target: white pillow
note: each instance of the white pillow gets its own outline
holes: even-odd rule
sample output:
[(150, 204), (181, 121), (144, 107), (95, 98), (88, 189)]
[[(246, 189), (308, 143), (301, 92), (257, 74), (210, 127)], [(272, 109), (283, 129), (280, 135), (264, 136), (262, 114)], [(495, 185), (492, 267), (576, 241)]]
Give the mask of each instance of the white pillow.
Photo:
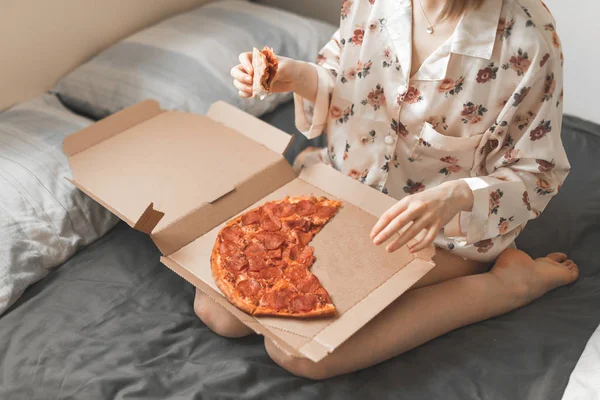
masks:
[(335, 30), (334, 26), (274, 8), (241, 0), (224, 0), (207, 4), (189, 12), (173, 17), (135, 34), (104, 51), (60, 80), (53, 91), (66, 105), (80, 113), (95, 119), (101, 118), (148, 98), (158, 100), (162, 108), (204, 114), (212, 103), (218, 100), (224, 100), (256, 116), (260, 116), (291, 98), (289, 94), (272, 95), (263, 101), (257, 99), (247, 100), (240, 99), (230, 77), (230, 69), (237, 64), (239, 54), (257, 47), (270, 46), (279, 55), (306, 61), (315, 61), (319, 51), (327, 42)]
[(72, 113), (62, 106), (55, 96), (45, 95), (0, 113), (0, 315), (19, 298), (27, 287), (47, 275), (49, 269), (63, 263), (81, 247), (89, 244), (107, 232), (118, 220), (115, 216), (78, 190), (63, 177), (70, 177), (70, 169), (66, 158), (62, 151), (62, 142), (64, 137), (89, 125), (91, 121)]

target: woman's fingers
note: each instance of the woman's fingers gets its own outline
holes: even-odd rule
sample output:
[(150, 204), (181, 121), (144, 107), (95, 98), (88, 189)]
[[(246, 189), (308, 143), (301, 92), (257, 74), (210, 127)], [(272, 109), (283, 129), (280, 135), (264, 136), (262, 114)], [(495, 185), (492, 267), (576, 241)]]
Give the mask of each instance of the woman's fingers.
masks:
[(376, 236), (397, 217), (403, 212), (405, 211), (406, 207), (404, 201), (400, 201), (393, 206), (389, 209), (382, 215), (374, 226), (372, 230), (370, 235), (371, 239), (375, 239)]
[(252, 53), (247, 52), (240, 54), (239, 58), (240, 64), (236, 66), (231, 69), (230, 74), (234, 79), (233, 84), (238, 90), (238, 95), (243, 98), (248, 98), (252, 96), (253, 73), (252, 62)]
[(254, 70), (253, 72), (252, 61), (252, 54), (251, 52), (247, 52), (239, 55), (239, 60), (242, 67), (245, 71), (249, 75), (253, 76)]
[(373, 239), (373, 243), (376, 245), (380, 245), (386, 241), (395, 234), (402, 230), (404, 227), (412, 221), (418, 219), (418, 214), (416, 214), (414, 210), (409, 209), (403, 212), (388, 223)]
[(409, 249), (411, 253), (415, 253), (420, 251), (424, 249), (431, 244), (432, 244), (439, 231), (439, 227), (435, 226), (434, 226), (430, 228), (424, 238)]
[(386, 250), (391, 253), (397, 250), (406, 244), (408, 241), (412, 239), (424, 229), (426, 228), (428, 222), (426, 218), (422, 218), (417, 220), (405, 231), (393, 242), (386, 247)]
[(239, 97), (244, 98), (250, 98), (251, 96), (252, 95), (248, 93), (243, 91), (238, 91), (238, 93)]
[(233, 83), (233, 84), (239, 91), (247, 94), (250, 95), (252, 94), (252, 87), (243, 83), (239, 82), (238, 80), (234, 80)]
[(230, 74), (234, 79), (240, 82), (250, 85), (252, 85), (253, 81), (253, 77), (250, 75), (246, 73), (241, 64), (236, 66), (231, 69)]

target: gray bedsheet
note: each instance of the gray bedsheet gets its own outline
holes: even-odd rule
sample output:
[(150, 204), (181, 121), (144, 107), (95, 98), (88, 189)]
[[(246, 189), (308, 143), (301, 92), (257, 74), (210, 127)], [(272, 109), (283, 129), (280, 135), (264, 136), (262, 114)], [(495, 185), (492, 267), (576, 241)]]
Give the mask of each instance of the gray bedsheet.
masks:
[[(358, 373), (321, 382), (313, 382), (292, 376), (271, 362), (259, 336), (229, 341), (212, 333), (192, 314), (193, 287), (158, 262), (159, 253), (147, 237), (121, 224), (33, 287), (0, 320), (0, 399), (258, 399), (275, 398), (298, 399), (529, 399), (533, 400), (560, 399), (572, 370), (590, 336), (600, 321), (600, 270), (598, 262), (600, 190), (597, 185), (600, 180), (600, 128), (568, 117), (565, 121), (565, 142), (573, 163), (573, 174), (544, 217), (527, 228), (519, 246), (535, 254), (551, 250), (570, 251), (582, 270), (582, 277), (576, 284), (556, 290), (527, 307), (504, 316), (459, 329), (392, 360)], [(290, 106), (264, 119), (290, 130)], [(301, 140), (291, 152), (306, 144)]]

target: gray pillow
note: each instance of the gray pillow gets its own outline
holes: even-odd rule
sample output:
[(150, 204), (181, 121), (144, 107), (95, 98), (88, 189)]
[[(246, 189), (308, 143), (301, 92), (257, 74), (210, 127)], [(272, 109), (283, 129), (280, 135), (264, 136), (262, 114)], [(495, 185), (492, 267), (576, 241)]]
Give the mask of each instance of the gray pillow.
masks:
[(49, 269), (63, 263), (80, 248), (96, 240), (116, 224), (118, 218), (78, 190), (63, 177), (70, 177), (70, 169), (66, 158), (62, 151), (62, 142), (64, 137), (89, 125), (91, 121), (74, 114), (61, 105), (55, 96), (45, 95), (0, 113), (0, 315), (24, 292), (28, 286), (46, 276)]
[(334, 26), (277, 9), (241, 0), (225, 0), (207, 4), (189, 12), (176, 16), (135, 34), (104, 51), (60, 80), (53, 90), (67, 106), (82, 114), (95, 119), (99, 119), (143, 100), (151, 98), (159, 101), (162, 108), (204, 114), (212, 103), (218, 100), (224, 100), (256, 116), (260, 116), (290, 98), (290, 94), (279, 94), (267, 97), (263, 102), (258, 99), (246, 100), (240, 99), (229, 75), (230, 69), (237, 64), (239, 54), (257, 47), (270, 46), (279, 55), (306, 61), (315, 61), (318, 52), (327, 42), (335, 30)]

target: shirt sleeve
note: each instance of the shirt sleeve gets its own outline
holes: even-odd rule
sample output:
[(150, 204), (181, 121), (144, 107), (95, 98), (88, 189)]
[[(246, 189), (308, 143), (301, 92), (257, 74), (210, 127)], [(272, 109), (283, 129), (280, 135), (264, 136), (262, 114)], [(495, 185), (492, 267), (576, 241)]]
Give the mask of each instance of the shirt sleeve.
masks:
[(477, 151), (473, 177), (464, 179), (473, 191), (474, 203), (471, 213), (461, 213), (460, 222), (466, 230), (467, 245), (504, 235), (516, 235), (528, 221), (538, 217), (561, 186), (568, 174), (570, 167), (561, 139), (562, 109), (562, 63), (559, 50), (552, 54), (542, 55), (535, 60), (540, 66), (537, 72), (523, 78), (496, 122), (485, 134)]
[(340, 67), (340, 58), (342, 47), (340, 41), (340, 32), (338, 28), (331, 39), (319, 53), (317, 64), (311, 64), (316, 68), (318, 76), (317, 96), (315, 102), (313, 103), (294, 93), (295, 109), (295, 121), (297, 129), (310, 139), (320, 135), (325, 127), (329, 110), (333, 89)]

